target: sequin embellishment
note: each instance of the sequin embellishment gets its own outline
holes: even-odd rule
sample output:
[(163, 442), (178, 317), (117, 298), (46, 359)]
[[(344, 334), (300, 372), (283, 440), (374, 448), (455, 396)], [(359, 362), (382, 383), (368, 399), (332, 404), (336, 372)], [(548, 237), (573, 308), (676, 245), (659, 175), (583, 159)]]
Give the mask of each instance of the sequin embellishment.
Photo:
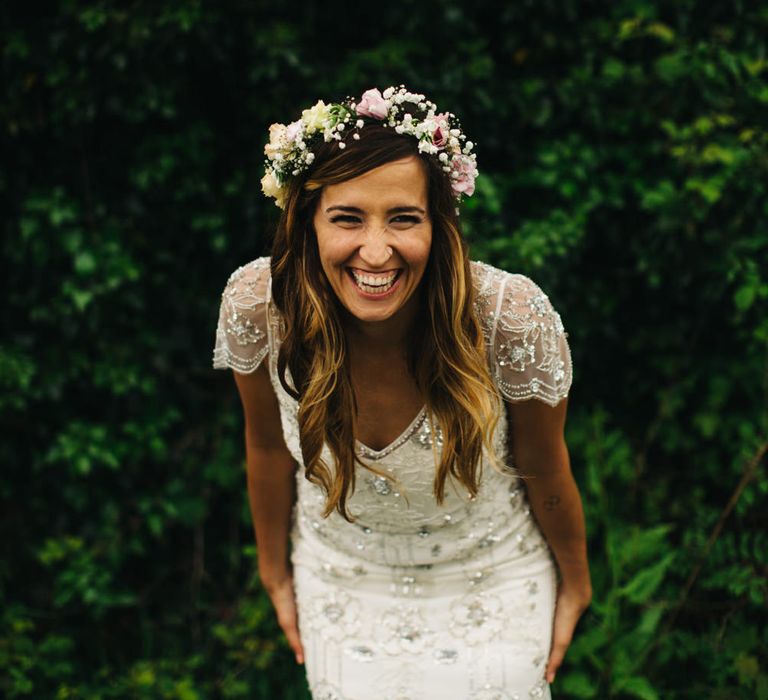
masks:
[(453, 603), (451, 607), (451, 614), (450, 629), (458, 637), (464, 638), (467, 643), (471, 645), (487, 642), (497, 636), (501, 630), (504, 623), (504, 618), (501, 601), (494, 595), (478, 594), (470, 594)]
[(423, 653), (430, 645), (434, 634), (424, 619), (421, 608), (414, 606), (400, 606), (386, 610), (381, 618), (379, 632), (382, 637), (382, 646), (387, 653), (397, 655), (402, 653), (415, 654)]

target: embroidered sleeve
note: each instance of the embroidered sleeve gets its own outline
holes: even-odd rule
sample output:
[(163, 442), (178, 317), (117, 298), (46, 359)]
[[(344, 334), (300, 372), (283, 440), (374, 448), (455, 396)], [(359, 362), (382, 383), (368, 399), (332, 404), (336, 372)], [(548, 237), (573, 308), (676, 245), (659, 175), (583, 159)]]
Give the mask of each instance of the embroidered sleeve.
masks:
[(525, 275), (500, 272), (494, 308), (490, 321), (490, 350), (492, 370), (502, 396), (508, 401), (522, 401), (534, 397), (554, 407), (567, 395), (572, 381), (572, 361), (566, 333), (560, 315), (553, 307), (548, 297), (538, 285)]
[(240, 373), (247, 374), (255, 371), (268, 352), (267, 309), (270, 280), (270, 257), (261, 257), (241, 266), (230, 275), (222, 294), (213, 354), (213, 369), (232, 369)]

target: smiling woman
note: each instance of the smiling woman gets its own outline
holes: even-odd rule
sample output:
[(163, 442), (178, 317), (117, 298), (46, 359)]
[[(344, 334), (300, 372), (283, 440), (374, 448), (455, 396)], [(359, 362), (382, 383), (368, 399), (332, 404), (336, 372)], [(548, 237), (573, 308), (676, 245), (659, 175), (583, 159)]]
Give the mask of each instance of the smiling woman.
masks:
[[(308, 176), (289, 181), (284, 214), (278, 225), (271, 257), (272, 294), (286, 329), (277, 358), (280, 386), (298, 401), (298, 419), (306, 478), (322, 487), (328, 496), (324, 516), (334, 509), (350, 520), (345, 504), (357, 472), (354, 450), (355, 438), (369, 445), (387, 444), (387, 437), (401, 433), (404, 413), (411, 417), (425, 403), (445, 432), (446, 445), (434, 474), (434, 494), (441, 504), (449, 472), (472, 494), (477, 493), (479, 461), (484, 444), (493, 462), (492, 433), (500, 414), (486, 360), (483, 334), (472, 304), (471, 270), (455, 207), (455, 194), (439, 160), (420, 153), (418, 142), (376, 122), (367, 126), (342, 150), (332, 141), (319, 144)], [(378, 298), (357, 286), (353, 271), (363, 275), (394, 271), (399, 276), (389, 295)], [(397, 206), (420, 209), (416, 223), (395, 223)], [(332, 452), (333, 460), (322, 457), (324, 445)]]
[(213, 367), (232, 368), (244, 408), (249, 496), (259, 554), (259, 572), (289, 643), (305, 669), (314, 700), (369, 700), (373, 698), (475, 700), (551, 697), (549, 687), (591, 594), (580, 497), (572, 478), (563, 433), (572, 366), (563, 323), (544, 292), (529, 278), (470, 261), (455, 205), (473, 192), (474, 156), (452, 113), (440, 113), (420, 95), (392, 88), (367, 91), (359, 102), (315, 106), (290, 126), (273, 125), (263, 188), (283, 210), (270, 257), (253, 260), (232, 272), (222, 296)]
[[(394, 325), (406, 331), (419, 311), (420, 299), (415, 293), (421, 282), (429, 259), (432, 239), (432, 225), (427, 213), (427, 174), (421, 160), (415, 155), (404, 159), (384, 164), (350, 180), (323, 188), (313, 221), (321, 264), (326, 277), (337, 298), (349, 313), (349, 321), (369, 335), (390, 338), (396, 335)], [(338, 211), (355, 212), (355, 216), (334, 214)], [(405, 216), (404, 211), (418, 213)]]

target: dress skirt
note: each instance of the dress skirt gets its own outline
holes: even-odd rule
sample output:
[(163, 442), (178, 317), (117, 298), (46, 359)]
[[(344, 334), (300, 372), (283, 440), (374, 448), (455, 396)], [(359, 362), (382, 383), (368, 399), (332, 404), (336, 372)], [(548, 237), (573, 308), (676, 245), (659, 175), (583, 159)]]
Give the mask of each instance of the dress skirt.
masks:
[(384, 566), (338, 552), (311, 531), (294, 530), (292, 556), (300, 633), (305, 653), (305, 669), (313, 700), (523, 700), (552, 697), (544, 675), (550, 648), (557, 587), (557, 571), (550, 551), (534, 524), (522, 540), (519, 532), (469, 561), (452, 561), (420, 566)]

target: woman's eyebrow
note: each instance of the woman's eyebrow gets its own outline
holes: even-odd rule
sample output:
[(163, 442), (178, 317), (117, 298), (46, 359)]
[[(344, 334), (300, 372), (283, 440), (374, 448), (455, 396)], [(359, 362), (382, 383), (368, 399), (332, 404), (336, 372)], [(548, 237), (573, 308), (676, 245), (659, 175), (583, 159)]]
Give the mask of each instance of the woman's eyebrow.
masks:
[[(414, 206), (398, 206), (388, 209), (386, 214), (418, 212), (423, 215), (425, 212), (422, 208)], [(365, 214), (364, 210), (357, 207), (337, 205), (327, 208), (325, 213), (329, 213), (335, 210), (360, 214)]]

